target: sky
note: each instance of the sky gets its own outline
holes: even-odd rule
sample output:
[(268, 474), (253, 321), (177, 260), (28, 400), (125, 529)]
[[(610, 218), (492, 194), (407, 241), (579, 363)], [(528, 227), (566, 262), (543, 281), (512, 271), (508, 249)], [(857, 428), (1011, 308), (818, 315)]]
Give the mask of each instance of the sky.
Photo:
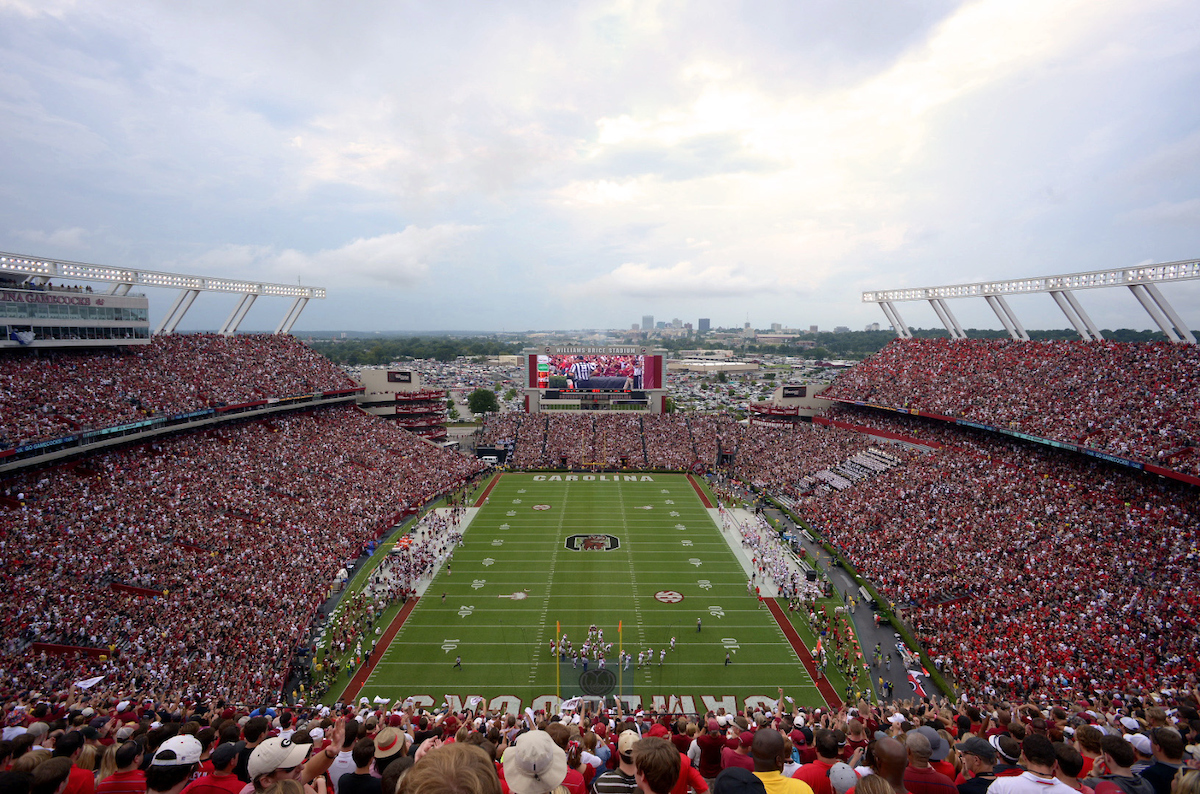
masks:
[[(91, 0), (0, 0), (0, 250), (101, 264), (326, 287), (328, 298), (310, 303), (293, 330), (506, 330), (628, 327), (650, 313), (658, 320), (711, 318), (713, 326), (861, 327), (886, 319), (861, 291), (1069, 273), (1200, 257), (1200, 4), (1192, 0), (831, 0), (532, 2), (98, 2)], [(1133, 295), (1121, 289), (1080, 291), (1077, 296), (1099, 327), (1152, 327)], [(1009, 299), (1028, 329), (1068, 327), (1049, 295)], [(233, 307), (237, 296), (209, 293), (198, 298), (180, 328), (216, 328)], [(1191, 328), (1200, 327), (1200, 282), (1161, 288)], [(288, 300), (261, 298), (241, 328), (272, 330), (288, 309)], [(983, 300), (950, 303), (964, 327), (1001, 328)], [(910, 326), (940, 324), (927, 302), (898, 304)], [(169, 308), (173, 293), (149, 289), (152, 323)]]

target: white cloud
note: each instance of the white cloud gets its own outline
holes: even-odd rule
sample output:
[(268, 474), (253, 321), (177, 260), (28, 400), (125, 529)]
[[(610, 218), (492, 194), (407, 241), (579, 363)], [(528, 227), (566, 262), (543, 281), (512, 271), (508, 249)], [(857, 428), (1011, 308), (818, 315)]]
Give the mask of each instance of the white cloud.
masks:
[(1142, 208), (1128, 212), (1125, 217), (1130, 220), (1140, 223), (1178, 225), (1194, 228), (1200, 223), (1200, 197), (1176, 202), (1160, 202), (1152, 206)]
[(410, 226), (400, 232), (355, 240), (336, 249), (322, 250), (311, 254), (293, 249), (279, 250), (270, 246), (225, 246), (194, 258), (186, 266), (192, 271), (270, 282), (289, 283), (298, 279), (307, 285), (331, 288), (347, 287), (410, 287), (427, 280), (431, 267), (456, 261), (461, 253), (460, 249), (467, 238), (479, 231), (479, 227), (450, 224), (443, 224), (427, 228)]
[(732, 296), (754, 294), (770, 288), (770, 281), (764, 278), (766, 274), (738, 266), (722, 265), (699, 266), (691, 262), (683, 261), (668, 267), (653, 267), (644, 263), (624, 263), (609, 273), (578, 286), (565, 288), (567, 293), (578, 297), (602, 295), (620, 297), (655, 298), (666, 296), (699, 297), (719, 295)]
[(23, 230), (13, 231), (14, 235), (34, 245), (43, 245), (53, 249), (81, 249), (91, 234), (88, 230), (77, 227), (59, 229), (51, 232), (40, 230)]

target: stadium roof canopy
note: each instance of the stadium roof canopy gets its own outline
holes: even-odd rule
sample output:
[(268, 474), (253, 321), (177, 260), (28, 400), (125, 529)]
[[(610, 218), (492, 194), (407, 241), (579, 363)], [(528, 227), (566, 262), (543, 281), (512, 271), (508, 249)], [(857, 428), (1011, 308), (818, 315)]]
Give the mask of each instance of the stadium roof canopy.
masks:
[(12, 253), (0, 252), (0, 273), (18, 276), (31, 283), (40, 285), (56, 279), (112, 283), (107, 294), (124, 296), (134, 287), (175, 288), (181, 290), (173, 304), (155, 330), (155, 334), (173, 332), (200, 292), (217, 292), (240, 293), (242, 297), (219, 330), (222, 335), (233, 335), (258, 296), (294, 298), (291, 306), (275, 330), (277, 334), (288, 334), (310, 299), (323, 299), (327, 296), (324, 288), (217, 278), (159, 271), (92, 264)]
[(1103, 340), (1102, 335), (1073, 294), (1072, 290), (1127, 286), (1165, 335), (1173, 341), (1196, 344), (1195, 337), (1157, 287), (1158, 283), (1200, 279), (1200, 259), (1194, 259), (1133, 267), (1050, 276), (953, 285), (862, 292), (862, 301), (878, 303), (896, 332), (903, 338), (911, 338), (912, 334), (894, 306), (895, 302), (925, 300), (929, 302), (953, 338), (966, 338), (965, 331), (944, 301), (950, 298), (981, 297), (986, 300), (1012, 338), (1026, 341), (1030, 338), (1017, 316), (1005, 300), (1006, 295), (1049, 293), (1083, 339)]

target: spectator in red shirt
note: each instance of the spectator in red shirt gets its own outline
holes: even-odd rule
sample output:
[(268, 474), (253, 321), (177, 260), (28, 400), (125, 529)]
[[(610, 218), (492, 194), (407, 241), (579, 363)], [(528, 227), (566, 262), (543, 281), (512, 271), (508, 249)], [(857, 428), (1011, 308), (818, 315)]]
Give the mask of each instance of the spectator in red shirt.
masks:
[(908, 757), (908, 767), (904, 774), (903, 780), (904, 788), (911, 794), (958, 794), (956, 787), (951, 779), (932, 768), (929, 763), (932, 751), (929, 739), (917, 728), (906, 734), (906, 746)]
[(115, 757), (117, 771), (99, 782), (95, 788), (96, 794), (143, 794), (146, 789), (145, 773), (140, 769), (144, 754), (141, 744), (136, 741), (127, 741), (117, 747)]

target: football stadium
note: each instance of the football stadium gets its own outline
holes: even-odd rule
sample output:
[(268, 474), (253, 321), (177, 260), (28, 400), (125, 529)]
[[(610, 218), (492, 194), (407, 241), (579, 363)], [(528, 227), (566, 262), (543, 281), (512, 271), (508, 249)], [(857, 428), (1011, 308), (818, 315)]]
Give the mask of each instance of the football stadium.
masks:
[[(727, 413), (669, 413), (662, 356), (647, 348), (548, 348), (528, 354), (524, 409), (485, 416), (474, 457), (437, 443), (428, 421), (396, 422), (359, 407), (365, 387), (286, 332), (319, 288), (216, 284), (243, 297), (220, 333), (175, 333), (195, 287), (185, 286), (157, 329), (149, 329), (148, 298), (128, 293), (147, 274), (13, 255), (0, 261), (7, 284), (0, 301), (11, 328), (4, 352), (0, 512), (4, 523), (6, 756), (15, 769), (45, 739), (69, 749), (85, 736), (116, 753), (132, 739), (141, 759), (182, 742), (227, 766), (260, 756), (248, 743), (305, 741), (315, 779), (354, 754), (356, 737), (378, 759), (394, 745), (419, 756), (452, 737), (495, 754), (522, 731), (543, 730), (565, 742), (570, 766), (590, 778), (621, 764), (614, 733), (666, 736), (699, 771), (698, 791), (776, 727), (799, 775), (903, 736), (916, 761), (970, 733), (1012, 740), (957, 745), (962, 753), (1039, 766), (1042, 736), (1070, 749), (1059, 771), (1098, 746), (1117, 770), (1127, 746), (1167, 764), (1197, 729), (1199, 474), (1194, 448), (1200, 353), (1181, 322), (1162, 328), (1169, 342), (1111, 343), (1080, 320), (1080, 341), (1029, 342), (1013, 314), (1009, 341), (962, 339), (945, 305), (947, 339), (899, 338), (813, 395), (806, 386), (782, 385), (742, 423)], [(274, 292), (293, 301), (275, 334), (237, 333), (247, 300)], [(396, 417), (419, 413), (396, 392)], [(896, 295), (883, 295), (884, 312), (897, 317)], [(440, 396), (413, 383), (422, 404)], [(1197, 262), (1170, 272), (1194, 279)], [(108, 300), (88, 282), (109, 282)], [(1161, 278), (1153, 267), (1126, 277)]]

